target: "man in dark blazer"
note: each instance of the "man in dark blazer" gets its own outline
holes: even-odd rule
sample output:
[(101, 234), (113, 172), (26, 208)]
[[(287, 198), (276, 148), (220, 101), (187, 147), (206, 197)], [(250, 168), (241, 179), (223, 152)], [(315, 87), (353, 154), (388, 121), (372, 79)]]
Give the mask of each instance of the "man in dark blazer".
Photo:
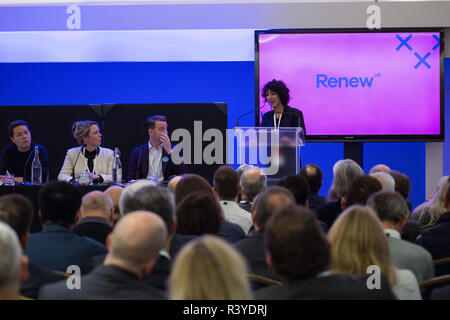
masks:
[(370, 275), (362, 277), (340, 274), (330, 274), (329, 270), (330, 260), (330, 251), (329, 244), (324, 234), (320, 229), (313, 212), (306, 208), (298, 206), (286, 206), (273, 214), (266, 225), (265, 233), (267, 248), (267, 262), (279, 275), (284, 282), (283, 284), (256, 291), (255, 298), (264, 300), (283, 299), (395, 299), (386, 280), (380, 274), (380, 284), (379, 288), (368, 289), (367, 279)]
[(107, 251), (104, 245), (92, 239), (86, 237), (82, 237), (70, 231), (77, 219), (81, 202), (81, 193), (79, 189), (73, 185), (66, 182), (51, 182), (47, 184), (40, 190), (39, 197), (39, 212), (44, 229), (40, 232), (31, 234), (25, 252), (31, 262), (37, 264), (41, 265), (53, 271), (58, 271), (67, 272), (67, 268), (71, 265), (76, 265), (80, 267), (83, 273), (84, 265), (90, 257), (97, 255), (106, 253)]
[(165, 117), (157, 115), (147, 119), (147, 125), (149, 138), (148, 142), (134, 149), (133, 150), (130, 157), (129, 170), (129, 180), (134, 180), (152, 178), (157, 179), (158, 182), (167, 181), (174, 176), (181, 175), (187, 172), (184, 164), (174, 164), (171, 155), (173, 149), (167, 131), (167, 122)]
[[(254, 235), (238, 242), (234, 246), (246, 259), (249, 265), (250, 273), (278, 280), (279, 278), (274, 271), (267, 266), (265, 258), (266, 258), (264, 239), (264, 230), (267, 220), (271, 217), (272, 213), (283, 206), (291, 204), (295, 204), (295, 200), (292, 194), (287, 189), (277, 186), (269, 188), (259, 196), (255, 205), (255, 209), (252, 213), (253, 225), (256, 231)], [(252, 287), (256, 288), (255, 283)]]
[(84, 299), (90, 299), (151, 300), (167, 299), (165, 293), (145, 283), (142, 278), (150, 273), (158, 258), (160, 250), (164, 247), (167, 236), (167, 229), (162, 219), (156, 214), (146, 211), (135, 211), (120, 219), (112, 233), (109, 251), (104, 263), (87, 276), (83, 276), (80, 280), (80, 286), (69, 289), (66, 280), (43, 287), (40, 292), (39, 299), (61, 300)]

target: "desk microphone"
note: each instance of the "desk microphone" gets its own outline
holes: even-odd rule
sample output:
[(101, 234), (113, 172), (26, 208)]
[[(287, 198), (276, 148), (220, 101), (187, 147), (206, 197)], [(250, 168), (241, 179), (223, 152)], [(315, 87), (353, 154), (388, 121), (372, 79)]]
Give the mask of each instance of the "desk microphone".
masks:
[[(239, 127), (239, 121), (242, 117), (252, 113), (256, 112), (256, 109), (254, 109), (250, 111), (240, 115), (241, 116), (238, 116), (236, 124), (236, 127)], [(263, 106), (258, 110), (264, 109), (265, 105), (267, 101), (266, 102), (265, 100)]]
[(74, 163), (72, 171), (72, 176), (74, 180), (75, 178), (75, 168), (80, 155), (83, 150), (85, 146), (84, 143), (81, 147), (76, 159), (75, 163)]

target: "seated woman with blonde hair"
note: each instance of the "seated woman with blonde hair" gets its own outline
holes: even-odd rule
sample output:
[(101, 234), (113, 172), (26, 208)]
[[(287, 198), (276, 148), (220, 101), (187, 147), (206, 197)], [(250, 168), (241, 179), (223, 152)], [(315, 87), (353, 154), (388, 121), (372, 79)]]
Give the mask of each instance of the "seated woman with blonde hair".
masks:
[(389, 284), (397, 299), (404, 300), (420, 300), (421, 297), (417, 280), (413, 273), (409, 270), (399, 270), (391, 265), (389, 248), (387, 240), (381, 224), (375, 212), (371, 208), (358, 205), (354, 205), (345, 210), (335, 222), (329, 232), (328, 235), (331, 247), (331, 273), (344, 273), (358, 275), (368, 274), (368, 266), (377, 266), (381, 272), (387, 279)]
[(174, 300), (245, 300), (252, 299), (248, 277), (247, 267), (243, 257), (232, 247), (224, 241), (215, 236), (207, 235), (191, 241), (178, 253), (169, 280), (169, 288), (170, 298)]
[(64, 163), (58, 177), (58, 181), (78, 182), (80, 173), (87, 173), (93, 183), (106, 183), (112, 181), (112, 169), (114, 153), (111, 149), (100, 147), (102, 140), (102, 135), (96, 122), (92, 121), (76, 121), (72, 127), (72, 134), (77, 141), (80, 147), (72, 148), (68, 150)]

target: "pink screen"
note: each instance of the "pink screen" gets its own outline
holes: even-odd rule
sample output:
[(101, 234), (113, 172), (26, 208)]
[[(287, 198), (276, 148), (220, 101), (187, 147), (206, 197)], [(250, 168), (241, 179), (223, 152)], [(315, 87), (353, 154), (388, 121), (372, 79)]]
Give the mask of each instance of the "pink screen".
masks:
[[(290, 99), (289, 106), (302, 110), (308, 135), (425, 135), (440, 134), (440, 53), (438, 32), (423, 32), (419, 33), (379, 33), (315, 34), (259, 34), (259, 56), (260, 92), (265, 84), (273, 79), (282, 80), (290, 90)], [(267, 103), (262, 113), (270, 111)], [(260, 107), (265, 101), (260, 95)]]

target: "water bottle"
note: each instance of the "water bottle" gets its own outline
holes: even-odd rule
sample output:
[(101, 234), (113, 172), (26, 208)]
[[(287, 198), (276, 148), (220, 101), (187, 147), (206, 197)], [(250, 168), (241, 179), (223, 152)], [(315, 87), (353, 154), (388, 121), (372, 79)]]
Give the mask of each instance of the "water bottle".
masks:
[(122, 165), (120, 159), (120, 152), (117, 146), (114, 151), (114, 155), (112, 173), (112, 177), (113, 183), (121, 183), (122, 181)]
[(32, 162), (31, 169), (32, 167), (31, 174), (31, 183), (34, 184), (41, 184), (42, 182), (42, 166), (39, 157), (39, 150), (38, 146), (35, 146), (34, 158)]

